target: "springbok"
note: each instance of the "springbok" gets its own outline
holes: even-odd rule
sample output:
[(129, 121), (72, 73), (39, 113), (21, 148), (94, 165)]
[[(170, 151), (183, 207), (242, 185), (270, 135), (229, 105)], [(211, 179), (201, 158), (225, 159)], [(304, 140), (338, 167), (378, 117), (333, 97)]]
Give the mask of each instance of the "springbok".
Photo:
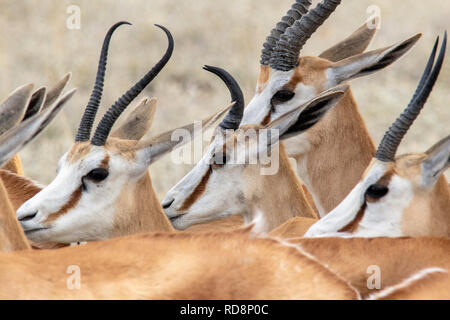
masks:
[(423, 154), (408, 154), (396, 158), (396, 152), (402, 140), (424, 106), (429, 95), (437, 79), (444, 60), (447, 40), (446, 34), (438, 57), (435, 63), (437, 47), (439, 39), (437, 40), (420, 82), (411, 101), (404, 111), (385, 134), (371, 163), (367, 168), (360, 181), (343, 201), (340, 205), (311, 227), (304, 236), (311, 237), (335, 236), (364, 237), (387, 236), (391, 237), (410, 236), (450, 236), (450, 188), (443, 172), (450, 166), (450, 135), (443, 139)]
[[(19, 88), (10, 95), (5, 102), (0, 105), (0, 167), (6, 163), (24, 146), (43, 130), (57, 114), (65, 103), (71, 98), (76, 90), (72, 90), (66, 94), (53, 106), (51, 106), (55, 100), (50, 94), (47, 101), (51, 101), (50, 105), (46, 105), (42, 112), (39, 108), (31, 114), (31, 112), (27, 112), (33, 104), (33, 97), (30, 101), (32, 87), (34, 86), (30, 84)], [(0, 179), (0, 251), (11, 251), (29, 249), (30, 247), (17, 220), (9, 197), (9, 193), (3, 183), (3, 179)], [(40, 91), (44, 93), (42, 99), (46, 98), (45, 89)]]
[[(309, 129), (317, 123), (339, 100), (348, 88), (345, 84), (326, 91), (315, 98), (265, 126), (257, 125), (240, 125), (245, 103), (236, 104), (225, 119), (218, 125), (202, 160), (182, 181), (169, 192), (163, 202), (163, 206), (174, 227), (178, 229), (185, 229), (191, 225), (205, 223), (209, 221), (236, 215), (242, 215), (245, 222), (260, 221), (255, 230), (262, 232), (271, 230), (293, 217), (318, 218), (306, 198), (299, 180), (292, 168), (286, 153), (278, 143), (280, 139), (285, 139)], [(197, 180), (192, 175), (201, 176), (202, 180), (198, 185), (190, 183)], [(183, 194), (190, 194), (184, 199)]]
[[(359, 294), (355, 289), (333, 272), (293, 246), (287, 246), (273, 239), (249, 237), (247, 229), (224, 233), (205, 233), (201, 234), (177, 233), (141, 234), (55, 250), (37, 250), (8, 253), (0, 253), (0, 298), (5, 299), (359, 299)], [(67, 271), (70, 266), (77, 266), (81, 274), (79, 289), (70, 290)]]
[[(139, 139), (146, 133), (147, 125), (140, 129), (132, 125), (137, 130), (134, 136), (126, 129), (118, 129), (116, 136), (108, 137), (112, 127), (120, 115), (131, 102), (150, 82), (160, 72), (171, 56), (174, 45), (173, 37), (166, 28), (159, 26), (168, 37), (169, 45), (162, 59), (135, 85), (122, 96), (104, 115), (91, 140), (90, 135), (96, 113), (99, 106), (102, 93), (109, 42), (115, 29), (126, 22), (119, 22), (110, 28), (103, 43), (94, 89), (81, 121), (73, 147), (59, 160), (57, 176), (49, 185), (22, 205), (17, 211), (17, 216), (28, 238), (34, 242), (50, 242), (65, 243), (98, 240), (147, 231), (173, 231), (173, 228), (164, 213), (153, 188), (148, 170), (148, 166), (160, 157), (190, 140), (174, 141), (171, 134), (176, 130), (182, 130), (185, 138), (201, 132), (195, 123), (178, 129), (172, 130), (150, 139)], [(227, 112), (230, 106), (202, 121), (202, 128), (206, 129)], [(121, 132), (127, 132), (127, 139), (123, 139)]]
[[(245, 109), (241, 124), (257, 124), (266, 125), (325, 91), (349, 80), (379, 71), (403, 56), (420, 38), (420, 34), (398, 44), (365, 53), (360, 53), (366, 49), (375, 32), (375, 28), (370, 29), (367, 23), (345, 40), (324, 52), (318, 57), (299, 57), (300, 50), (306, 41), (334, 10), (341, 1), (325, 0), (316, 7), (308, 12), (310, 0), (297, 0), (271, 33), (264, 45), (261, 56), (261, 67), (255, 95)], [(288, 156), (296, 158), (297, 163), (297, 172), (311, 194), (321, 216), (336, 207), (353, 188), (376, 151), (350, 89), (345, 95), (334, 109), (328, 113), (323, 120), (306, 132), (284, 142)], [(208, 168), (210, 154), (206, 153), (204, 157), (181, 182), (168, 192), (163, 203), (169, 216), (185, 213), (178, 205), (192, 196), (192, 189), (209, 187), (202, 184)], [(168, 206), (173, 199), (173, 207)]]
[[(346, 280), (359, 291), (362, 297), (366, 298), (383, 290), (402, 283), (422, 270), (432, 268), (448, 272), (450, 268), (450, 258), (448, 253), (450, 249), (450, 239), (446, 238), (419, 237), (415, 238), (303, 238), (291, 239), (287, 242), (294, 246), (298, 246), (300, 250), (309, 254), (319, 262), (325, 265)], [(434, 293), (442, 295), (435, 298), (442, 299), (448, 296), (448, 290), (441, 293), (437, 292)]]

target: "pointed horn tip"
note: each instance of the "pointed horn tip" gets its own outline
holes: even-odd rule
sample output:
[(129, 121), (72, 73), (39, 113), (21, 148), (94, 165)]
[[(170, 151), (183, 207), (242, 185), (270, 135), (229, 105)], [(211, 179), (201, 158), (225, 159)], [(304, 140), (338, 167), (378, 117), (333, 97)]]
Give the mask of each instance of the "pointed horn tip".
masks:
[(123, 25), (124, 24), (131, 25), (133, 24), (127, 21), (120, 21), (115, 24), (116, 25)]

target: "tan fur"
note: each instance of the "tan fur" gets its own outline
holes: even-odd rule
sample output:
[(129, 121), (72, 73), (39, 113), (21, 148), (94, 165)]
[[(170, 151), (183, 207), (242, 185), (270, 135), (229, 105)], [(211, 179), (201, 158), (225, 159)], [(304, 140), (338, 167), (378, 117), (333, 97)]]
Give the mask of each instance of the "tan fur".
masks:
[(257, 92), (262, 92), (269, 79), (270, 73), (270, 67), (268, 66), (262, 66), (261, 65), (257, 83)]
[(26, 201), (30, 199), (35, 195), (43, 189), (27, 178), (11, 172), (4, 170), (0, 170), (0, 179), (5, 187), (11, 204), (14, 212)]
[[(7, 299), (358, 299), (358, 293), (343, 280), (325, 267), (309, 258), (293, 247), (285, 246), (274, 240), (249, 238), (247, 232), (195, 235), (183, 233), (138, 235), (57, 250), (48, 250), (0, 254), (0, 297)], [(67, 274), (68, 266), (79, 266), (81, 274), (81, 290), (69, 290), (66, 285), (71, 274)]]
[(9, 171), (19, 175), (23, 175), (22, 163), (19, 156), (17, 155), (15, 155), (12, 159), (7, 162), (1, 169)]
[(401, 283), (396, 286), (386, 289), (373, 296), (372, 299), (383, 300), (450, 300), (450, 274), (448, 272), (437, 272), (435, 271), (416, 280), (412, 280), (416, 275), (406, 279)]
[(375, 152), (375, 147), (359, 112), (352, 93), (349, 89), (339, 103), (326, 114), (322, 120), (308, 130), (307, 134), (311, 148), (307, 154), (291, 155), (298, 161), (306, 163), (309, 184), (307, 184), (309, 191), (317, 197), (325, 213), (331, 211), (344, 199), (360, 179), (362, 174), (369, 164)]
[(317, 218), (317, 216), (309, 204), (303, 191), (302, 186), (291, 165), (283, 145), (279, 145), (279, 168), (276, 174), (272, 175), (260, 175), (260, 165), (248, 165), (245, 169), (242, 175), (246, 186), (244, 191), (244, 195), (253, 213), (261, 212), (263, 215), (266, 229), (270, 231), (279, 226), (291, 218), (298, 216), (300, 217)]
[(445, 269), (450, 269), (450, 239), (446, 238), (373, 238), (369, 239), (355, 238), (316, 238), (291, 240), (289, 242), (299, 245), (304, 250), (312, 255), (320, 262), (324, 264), (348, 281), (359, 290), (363, 297), (378, 292), (367, 288), (367, 279), (371, 274), (367, 273), (367, 267), (374, 265), (379, 266), (381, 271), (381, 288), (383, 289), (401, 282), (406, 278), (425, 268), (437, 267)]
[(396, 174), (401, 177), (410, 180), (413, 186), (414, 197), (409, 206), (404, 210), (404, 214), (402, 218), (402, 229), (403, 233), (411, 236), (445, 236), (450, 237), (450, 188), (444, 175), (441, 176), (431, 190), (425, 189), (420, 187), (422, 174), (420, 165), (427, 157), (423, 154), (406, 155), (397, 159), (395, 165)]
[(147, 172), (135, 185), (126, 185), (122, 190), (115, 206), (115, 216), (113, 234), (110, 236), (115, 237), (143, 232), (160, 231), (174, 231), (173, 227), (164, 213), (153, 188), (149, 173)]
[(295, 217), (290, 219), (273, 230), (268, 235), (272, 237), (286, 239), (299, 237), (303, 236), (306, 232), (312, 225), (318, 221), (318, 218)]
[(30, 246), (16, 217), (15, 212), (9, 200), (7, 192), (1, 179), (0, 180), (0, 252), (3, 252), (30, 249)]
[(298, 84), (300, 83), (307, 86), (313, 86), (316, 90), (317, 93), (323, 92), (327, 81), (325, 71), (332, 66), (331, 62), (327, 60), (315, 57), (300, 57), (299, 62), (298, 68), (294, 69), (294, 73), (290, 80), (284, 87), (285, 88), (294, 91)]

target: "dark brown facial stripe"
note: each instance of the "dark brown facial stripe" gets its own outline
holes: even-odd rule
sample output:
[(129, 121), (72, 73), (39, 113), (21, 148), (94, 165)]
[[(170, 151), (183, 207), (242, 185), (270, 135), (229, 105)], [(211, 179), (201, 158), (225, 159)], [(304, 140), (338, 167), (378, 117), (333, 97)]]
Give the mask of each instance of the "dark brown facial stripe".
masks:
[(81, 198), (82, 192), (82, 186), (79, 187), (79, 188), (74, 191), (66, 204), (62, 206), (60, 210), (56, 212), (49, 215), (44, 222), (45, 223), (50, 223), (56, 220), (61, 216), (67, 213), (67, 212), (75, 207)]
[(101, 160), (100, 167), (105, 169), (109, 169), (109, 164), (110, 158), (109, 153), (108, 155), (107, 153), (102, 161)]
[(211, 173), (211, 169), (210, 171), (209, 168), (202, 178), (200, 182), (196, 187), (194, 190), (184, 202), (180, 209), (182, 211), (188, 210), (192, 205), (202, 194), (204, 192)]
[(364, 215), (367, 205), (368, 204), (364, 203), (353, 221), (352, 221), (344, 227), (341, 229), (337, 231), (340, 232), (345, 232), (352, 233), (356, 232), (359, 226), (359, 224), (364, 216)]
[(271, 119), (271, 111), (273, 110), (269, 110), (269, 111), (261, 123), (262, 126), (264, 126), (268, 125)]

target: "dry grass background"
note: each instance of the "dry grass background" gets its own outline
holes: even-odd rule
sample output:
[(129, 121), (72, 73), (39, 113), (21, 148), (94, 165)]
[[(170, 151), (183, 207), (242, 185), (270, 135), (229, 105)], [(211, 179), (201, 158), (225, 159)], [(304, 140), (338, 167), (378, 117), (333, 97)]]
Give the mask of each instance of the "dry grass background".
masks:
[[(228, 103), (230, 97), (220, 80), (200, 69), (205, 63), (220, 66), (231, 72), (240, 81), (248, 102), (252, 97), (258, 70), (260, 49), (266, 35), (291, 4), (292, 0), (155, 0), (115, 1), (96, 0), (70, 1), (45, 0), (37, 1), (0, 0), (0, 97), (4, 97), (17, 86), (32, 81), (36, 86), (51, 85), (68, 71), (73, 73), (70, 87), (78, 87), (77, 94), (49, 128), (21, 153), (26, 174), (42, 183), (48, 183), (54, 176), (58, 158), (71, 146), (82, 111), (88, 99), (95, 75), (99, 52), (104, 35), (109, 26), (120, 20), (127, 20), (133, 23), (133, 27), (123, 26), (115, 33), (111, 45), (101, 113), (108, 107), (158, 60), (166, 48), (166, 37), (152, 24), (157, 23), (167, 26), (173, 34), (176, 42), (174, 55), (166, 68), (141, 96), (157, 96), (160, 101), (151, 133), (156, 133), (206, 117)], [(343, 0), (343, 4), (309, 42), (303, 51), (303, 55), (315, 55), (349, 34), (363, 23), (369, 15), (365, 10), (372, 4), (381, 8), (382, 26), (370, 48), (383, 47), (421, 32), (425, 35), (406, 57), (387, 69), (374, 75), (353, 81), (352, 87), (367, 125), (375, 141), (379, 141), (387, 128), (409, 100), (417, 83), (436, 36), (449, 28), (450, 2), (440, 0), (429, 0), (425, 3), (414, 0)], [(401, 152), (421, 152), (450, 133), (448, 124), (450, 119), (450, 63), (448, 58), (438, 83), (426, 108), (401, 147)], [(172, 164), (169, 155), (149, 167), (155, 187), (160, 197), (187, 172), (190, 166)], [(67, 5), (76, 4), (81, 8), (81, 30), (66, 29)]]

